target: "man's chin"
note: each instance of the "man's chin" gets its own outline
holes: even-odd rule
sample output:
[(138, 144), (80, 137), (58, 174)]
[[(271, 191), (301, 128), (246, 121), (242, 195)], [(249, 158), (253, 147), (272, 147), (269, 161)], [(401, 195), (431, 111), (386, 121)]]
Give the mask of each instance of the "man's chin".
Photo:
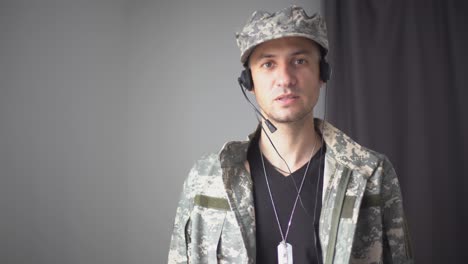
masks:
[(306, 120), (309, 115), (309, 113), (303, 113), (301, 114), (289, 116), (282, 116), (280, 117), (276, 116), (276, 117), (274, 116), (270, 118), (271, 120), (272, 121), (277, 124), (291, 124), (299, 122)]

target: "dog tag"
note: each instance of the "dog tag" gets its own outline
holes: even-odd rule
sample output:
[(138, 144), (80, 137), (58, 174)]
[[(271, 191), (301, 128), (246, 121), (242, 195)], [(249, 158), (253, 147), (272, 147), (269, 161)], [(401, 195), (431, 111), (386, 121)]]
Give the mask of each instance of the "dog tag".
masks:
[(283, 241), (278, 245), (277, 249), (278, 255), (278, 264), (292, 264), (293, 262), (292, 247), (290, 244)]

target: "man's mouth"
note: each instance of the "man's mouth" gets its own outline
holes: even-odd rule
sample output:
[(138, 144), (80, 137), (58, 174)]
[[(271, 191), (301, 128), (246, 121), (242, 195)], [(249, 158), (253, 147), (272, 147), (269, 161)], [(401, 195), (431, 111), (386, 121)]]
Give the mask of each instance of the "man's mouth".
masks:
[(275, 98), (275, 100), (282, 101), (293, 100), (298, 98), (300, 96), (298, 96), (294, 94), (283, 94)]

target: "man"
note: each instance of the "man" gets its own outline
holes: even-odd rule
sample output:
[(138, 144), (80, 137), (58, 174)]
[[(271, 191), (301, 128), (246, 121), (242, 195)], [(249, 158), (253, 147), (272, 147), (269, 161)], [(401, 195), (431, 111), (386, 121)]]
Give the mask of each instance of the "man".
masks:
[(318, 100), (320, 88), (329, 78), (330, 70), (325, 58), (328, 48), (324, 20), (318, 15), (308, 16), (302, 8), (293, 6), (275, 13), (255, 12), (241, 32), (236, 35), (241, 52), (241, 61), (246, 68), (238, 81), (255, 96), (261, 110), (256, 110), (263, 121), (246, 142), (227, 142), (219, 153), (204, 157), (196, 163), (185, 182), (175, 221), (169, 255), (169, 263), (385, 263), (412, 263), (412, 259), (399, 185), (394, 169), (385, 156), (362, 147), (328, 123), (313, 117), (313, 108)]

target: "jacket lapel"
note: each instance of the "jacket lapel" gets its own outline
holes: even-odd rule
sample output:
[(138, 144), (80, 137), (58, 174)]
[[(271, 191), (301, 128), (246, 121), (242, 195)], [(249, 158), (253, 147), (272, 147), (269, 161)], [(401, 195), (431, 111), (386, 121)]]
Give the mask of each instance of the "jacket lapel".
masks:
[(325, 191), (320, 222), (320, 238), (324, 255), (324, 263), (348, 263), (352, 247), (352, 245), (359, 209), (365, 189), (368, 178), (371, 176), (377, 165), (378, 159), (375, 155), (352, 140), (342, 132), (337, 129), (328, 123), (316, 119), (317, 127), (321, 128), (323, 137), (327, 145), (324, 174), (324, 191)]
[(324, 252), (325, 264), (332, 264), (334, 258), (338, 235), (338, 230), (340, 222), (343, 212), (343, 204), (345, 203), (345, 199), (347, 187), (349, 183), (351, 175), (351, 170), (345, 167), (336, 170), (337, 173), (333, 182), (327, 192), (326, 204), (324, 207), (329, 211), (323, 214), (323, 220), (326, 224), (326, 230), (324, 233), (326, 237), (326, 246), (323, 247)]
[(236, 217), (240, 230), (248, 258), (251, 260), (255, 260), (255, 213), (253, 195), (253, 185), (250, 174), (247, 171), (244, 166), (244, 162), (246, 159), (249, 142), (231, 142), (226, 144), (220, 154), (220, 161), (223, 173), (222, 177), (227, 194), (229, 204)]

